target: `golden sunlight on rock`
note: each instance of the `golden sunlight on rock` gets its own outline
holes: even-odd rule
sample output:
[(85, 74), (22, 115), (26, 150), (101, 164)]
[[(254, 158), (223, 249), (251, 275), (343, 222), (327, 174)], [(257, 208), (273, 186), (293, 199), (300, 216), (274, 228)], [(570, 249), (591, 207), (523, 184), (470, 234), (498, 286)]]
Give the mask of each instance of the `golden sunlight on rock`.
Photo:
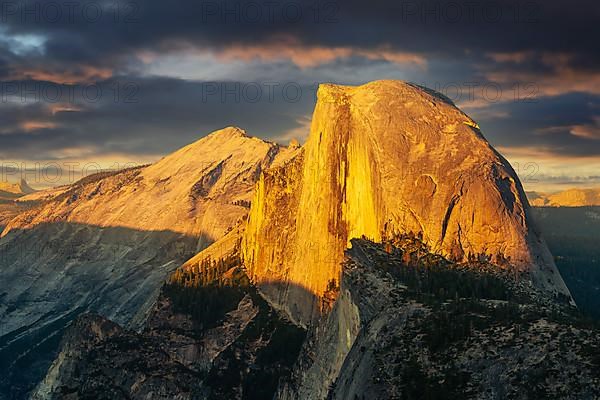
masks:
[(530, 227), (528, 207), (522, 187), (513, 169), (486, 141), (475, 123), (448, 100), (417, 86), (397, 81), (379, 81), (356, 87), (320, 85), (309, 138), (299, 154), (283, 165), (263, 172), (254, 197), (242, 246), (243, 256), (251, 277), (271, 300), (303, 323), (318, 315), (321, 298), (329, 285), (338, 283), (343, 252), (352, 238), (364, 236), (377, 240), (401, 232), (420, 232), (425, 242), (435, 251), (457, 260), (466, 260), (470, 254), (502, 255), (511, 259), (511, 268), (531, 272), (533, 281), (542, 288), (568, 294), (545, 244)]

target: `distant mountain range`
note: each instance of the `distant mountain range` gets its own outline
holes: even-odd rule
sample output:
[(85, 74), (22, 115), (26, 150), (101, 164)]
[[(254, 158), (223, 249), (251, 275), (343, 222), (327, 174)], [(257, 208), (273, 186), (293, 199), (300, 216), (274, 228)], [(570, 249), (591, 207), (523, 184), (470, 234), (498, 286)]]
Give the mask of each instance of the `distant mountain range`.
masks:
[(0, 234), (7, 223), (21, 212), (29, 207), (29, 205), (25, 203), (18, 203), (19, 200), (28, 196), (34, 196), (37, 192), (32, 188), (28, 184), (23, 178), (19, 183), (0, 182)]
[(11, 183), (4, 181), (0, 181), (0, 199), (14, 199), (25, 195), (30, 194), (35, 192), (35, 190), (29, 186), (25, 179), (21, 179), (19, 183)]
[(594, 189), (570, 189), (556, 193), (551, 194), (547, 194), (539, 192), (527, 192), (527, 196), (532, 206), (569, 207), (596, 206), (600, 206), (600, 188), (596, 188)]

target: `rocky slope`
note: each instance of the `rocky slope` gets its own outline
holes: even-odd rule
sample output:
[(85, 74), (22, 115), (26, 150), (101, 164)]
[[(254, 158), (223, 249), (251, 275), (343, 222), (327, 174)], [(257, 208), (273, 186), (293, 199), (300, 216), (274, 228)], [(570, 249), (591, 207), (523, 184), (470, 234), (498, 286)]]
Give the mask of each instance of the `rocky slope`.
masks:
[(280, 386), (278, 399), (479, 399), (594, 399), (600, 397), (600, 327), (582, 318), (568, 305), (555, 303), (529, 283), (481, 259), (464, 264), (455, 264), (429, 253), (429, 249), (415, 238), (404, 237), (391, 245), (375, 244), (366, 240), (353, 240), (345, 259), (339, 297), (332, 311), (311, 329), (291, 378)]
[(255, 182), (262, 169), (271, 165), (277, 155), (283, 156), (282, 148), (274, 144), (246, 136), (239, 128), (226, 128), (177, 151), (149, 166), (116, 173), (112, 172), (90, 176), (77, 183), (42, 207), (13, 221), (4, 232), (3, 237), (13, 230), (24, 230), (54, 220), (103, 227), (120, 227), (144, 231), (168, 231), (198, 237), (203, 236), (210, 242), (219, 237), (247, 211), (242, 202), (248, 201)]
[(298, 321), (305, 323), (319, 314), (319, 301), (329, 285), (339, 280), (341, 259), (350, 239), (364, 235), (376, 240), (398, 232), (420, 232), (424, 240), (434, 251), (457, 260), (464, 260), (471, 254), (499, 255), (511, 260), (509, 268), (529, 272), (536, 286), (558, 294), (569, 295), (546, 246), (530, 225), (529, 206), (518, 177), (507, 161), (496, 152), (483, 137), (476, 123), (446, 99), (421, 87), (397, 81), (379, 81), (356, 87), (323, 84), (319, 87), (317, 104), (313, 116), (310, 135), (300, 154), (280, 168), (266, 171), (258, 183), (243, 244), (243, 257), (251, 278), (273, 303), (284, 309)]
[(32, 399), (224, 399), (265, 399), (272, 398), (280, 378), (287, 376), (304, 339), (304, 332), (274, 311), (248, 283), (248, 279), (240, 268), (238, 259), (235, 255), (216, 265), (208, 263), (220, 271), (219, 275), (209, 276), (204, 269), (183, 269), (172, 277), (152, 311), (141, 333), (130, 332), (99, 316), (85, 315), (74, 322), (65, 335), (59, 355), (46, 377), (33, 394)]
[(532, 206), (568, 207), (600, 206), (600, 189), (570, 189), (564, 191), (552, 194), (537, 193), (537, 192), (528, 193)]
[(27, 210), (30, 207), (26, 204), (16, 202), (12, 200), (4, 200), (0, 199), (0, 233), (8, 223), (18, 215), (22, 212)]
[(79, 314), (86, 311), (96, 311), (129, 329), (141, 326), (165, 279), (171, 272), (194, 254), (222, 236), (247, 214), (253, 188), (261, 170), (288, 157), (294, 151), (248, 136), (238, 128), (228, 128), (216, 132), (148, 166), (90, 176), (47, 198), (37, 207), (20, 214), (6, 225), (0, 241), (0, 369), (7, 372), (0, 377), (0, 398), (18, 398), (39, 380), (53, 358), (64, 327)]
[(15, 201), (18, 203), (24, 203), (37, 204), (41, 202), (45, 202), (50, 201), (56, 197), (70, 190), (72, 185), (62, 185), (58, 186), (36, 191), (18, 198)]
[(401, 235), (381, 245), (362, 239), (353, 239), (342, 266), (341, 287), (330, 286), (325, 297), (338, 300), (324, 304), (329, 310), (310, 328), (308, 336), (269, 305), (248, 281), (234, 248), (224, 259), (210, 260), (208, 248), (204, 257), (177, 270), (170, 279), (141, 333), (130, 332), (96, 315), (79, 317), (65, 335), (59, 355), (42, 384), (36, 390), (32, 399), (291, 399), (497, 399), (594, 399), (600, 396), (600, 327), (582, 319), (567, 301), (559, 303), (546, 292), (537, 289), (515, 271), (503, 270), (482, 257), (458, 265), (430, 252), (429, 248), (413, 235)]
[(19, 183), (12, 184), (7, 182), (0, 182), (0, 233), (8, 223), (20, 213), (26, 210), (30, 207), (30, 204), (17, 202), (22, 198), (35, 193), (35, 190), (30, 187), (23, 178)]

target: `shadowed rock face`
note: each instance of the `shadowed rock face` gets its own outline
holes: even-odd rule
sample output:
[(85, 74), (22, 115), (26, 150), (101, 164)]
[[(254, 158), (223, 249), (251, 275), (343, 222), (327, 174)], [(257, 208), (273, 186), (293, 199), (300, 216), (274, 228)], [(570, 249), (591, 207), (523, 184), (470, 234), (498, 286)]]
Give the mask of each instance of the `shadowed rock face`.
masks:
[(364, 235), (375, 240), (396, 232), (421, 232), (424, 240), (433, 250), (456, 260), (463, 260), (470, 254), (502, 255), (510, 258), (512, 268), (531, 272), (532, 279), (539, 287), (569, 296), (545, 244), (529, 226), (529, 207), (521, 185), (513, 169), (485, 140), (476, 123), (443, 97), (410, 84), (396, 81), (378, 81), (357, 87), (351, 87), (325, 84), (320, 86), (309, 138), (300, 155), (280, 168), (265, 172), (258, 184), (243, 245), (244, 258), (252, 279), (261, 286), (268, 285), (263, 292), (275, 303), (286, 309), (299, 321), (307, 322), (320, 308), (286, 286), (285, 281), (321, 297), (332, 280), (339, 281), (341, 259), (350, 239)]
[(233, 267), (219, 277), (220, 285), (184, 287), (175, 282), (165, 286), (141, 332), (129, 331), (97, 315), (84, 315), (75, 320), (63, 337), (60, 352), (41, 384), (34, 391), (31, 398), (35, 400), (50, 399), (174, 399), (185, 400), (208, 399), (271, 399), (276, 391), (279, 379), (287, 377), (303, 343), (305, 332), (280, 315), (251, 287), (247, 285), (247, 276), (237, 267)]
[(548, 297), (548, 293), (535, 289), (529, 281), (514, 279), (509, 271), (502, 271), (486, 261), (459, 265), (432, 254), (420, 258), (422, 265), (415, 261), (404, 262), (407, 253), (425, 251), (417, 240), (404, 238), (391, 247), (354, 238), (344, 261), (339, 296), (332, 310), (310, 328), (305, 343), (289, 380), (284, 379), (275, 398), (279, 400), (334, 399), (466, 399), (596, 399), (600, 394), (600, 372), (597, 354), (600, 338), (597, 325), (581, 318), (575, 310)]

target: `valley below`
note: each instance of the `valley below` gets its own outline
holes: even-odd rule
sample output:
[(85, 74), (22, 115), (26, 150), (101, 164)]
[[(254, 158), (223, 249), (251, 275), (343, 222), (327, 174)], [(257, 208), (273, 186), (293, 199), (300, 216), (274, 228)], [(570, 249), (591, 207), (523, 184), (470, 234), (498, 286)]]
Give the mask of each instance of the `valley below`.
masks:
[(534, 217), (554, 257), (561, 274), (581, 311), (593, 318), (600, 319), (600, 248), (597, 243), (600, 236), (600, 206), (590, 206), (568, 207), (536, 207), (532, 209)]

